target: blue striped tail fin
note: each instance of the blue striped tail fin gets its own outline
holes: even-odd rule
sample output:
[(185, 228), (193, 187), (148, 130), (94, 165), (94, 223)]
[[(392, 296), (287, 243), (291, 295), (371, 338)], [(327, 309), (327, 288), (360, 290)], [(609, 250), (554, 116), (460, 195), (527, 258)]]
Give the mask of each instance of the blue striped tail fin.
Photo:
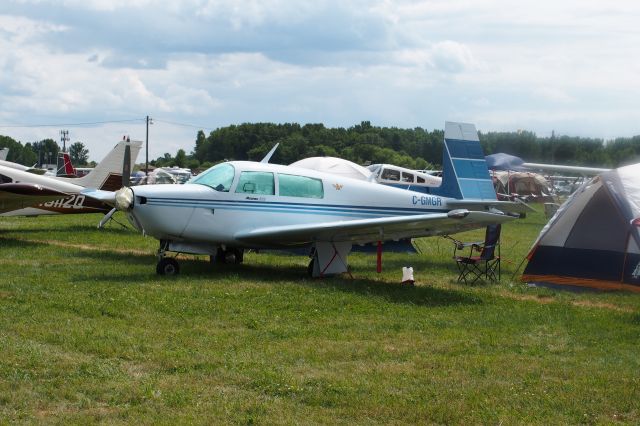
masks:
[(482, 200), (496, 200), (496, 195), (492, 180), (488, 170), (475, 125), (466, 123), (446, 122), (445, 127), (443, 158), (443, 176), (442, 185), (431, 192), (441, 196), (459, 199)]

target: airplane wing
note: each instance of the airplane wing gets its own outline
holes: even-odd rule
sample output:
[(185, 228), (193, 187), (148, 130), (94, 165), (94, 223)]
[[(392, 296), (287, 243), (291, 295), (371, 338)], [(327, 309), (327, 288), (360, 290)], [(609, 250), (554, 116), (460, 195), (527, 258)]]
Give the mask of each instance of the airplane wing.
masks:
[(407, 216), (399, 216), (348, 221), (339, 221), (315, 224), (291, 225), (259, 228), (235, 234), (235, 238), (249, 244), (266, 245), (272, 245), (275, 241), (284, 246), (292, 246), (305, 244), (318, 241), (337, 242), (351, 241), (360, 244), (406, 238), (450, 234), (482, 227), (490, 224), (501, 223), (515, 219), (514, 217), (498, 214), (483, 212), (472, 212), (461, 209), (448, 212)]
[(521, 165), (527, 169), (538, 170), (551, 171), (555, 172), (574, 173), (591, 176), (603, 173), (611, 169), (600, 168), (586, 167), (577, 166), (559, 165), (546, 164), (534, 163), (526, 163), (526, 162)]
[(60, 199), (69, 195), (69, 194), (39, 185), (35, 184), (19, 183), (8, 183), (4, 184), (0, 184), (0, 213), (11, 211), (28, 207), (41, 203)]

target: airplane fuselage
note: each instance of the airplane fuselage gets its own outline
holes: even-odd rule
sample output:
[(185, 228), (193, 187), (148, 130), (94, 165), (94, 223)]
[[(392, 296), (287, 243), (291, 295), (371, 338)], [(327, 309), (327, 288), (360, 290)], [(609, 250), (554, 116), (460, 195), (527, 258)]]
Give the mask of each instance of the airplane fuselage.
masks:
[[(309, 224), (434, 213), (444, 213), (452, 209), (447, 204), (447, 198), (429, 195), (314, 171), (270, 164), (247, 162), (228, 162), (225, 167), (233, 168), (233, 177), (222, 191), (196, 180), (181, 186), (158, 185), (131, 188), (134, 195), (133, 207), (129, 213), (131, 222), (146, 234), (161, 240), (207, 242), (243, 246), (236, 238), (237, 233), (259, 228)], [(257, 184), (244, 177), (248, 175), (256, 175), (263, 185)], [(297, 178), (302, 188), (295, 194)]]

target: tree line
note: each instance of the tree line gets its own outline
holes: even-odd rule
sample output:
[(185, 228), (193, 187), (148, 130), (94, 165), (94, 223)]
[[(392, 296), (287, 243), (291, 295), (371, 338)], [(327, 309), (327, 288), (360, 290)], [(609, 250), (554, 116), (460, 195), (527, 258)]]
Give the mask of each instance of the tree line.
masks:
[[(335, 156), (361, 164), (389, 163), (414, 169), (437, 169), (441, 167), (444, 131), (439, 129), (429, 130), (418, 127), (411, 129), (373, 126), (368, 120), (348, 128), (329, 128), (322, 124), (272, 123), (247, 123), (218, 128), (207, 135), (202, 131), (197, 132), (194, 146), (188, 155), (184, 149), (178, 150), (175, 155), (168, 153), (149, 162), (155, 166), (173, 166), (204, 169), (216, 163), (227, 160), (248, 160), (259, 161), (277, 143), (281, 143), (272, 158), (273, 163), (288, 164), (306, 157), (319, 156)], [(529, 162), (549, 163), (609, 168), (640, 162), (640, 136), (607, 140), (593, 138), (562, 136), (539, 137), (531, 131), (478, 133), (485, 154), (502, 152), (518, 156)], [(45, 155), (54, 161), (60, 146), (52, 139), (23, 144), (5, 136), (0, 136), (0, 148), (8, 146), (10, 150), (8, 160), (27, 165), (46, 162)], [(72, 143), (71, 157), (75, 165), (81, 166), (88, 160), (88, 152), (81, 142)]]
[[(58, 153), (62, 150), (54, 139), (46, 139), (35, 142), (28, 142), (24, 144), (7, 136), (0, 135), (0, 149), (7, 147), (9, 150), (6, 160), (28, 166), (39, 166), (43, 164), (56, 164)], [(75, 142), (69, 145), (69, 154), (73, 165), (78, 167), (92, 165), (88, 160), (89, 156), (89, 151), (82, 142)]]
[[(372, 126), (369, 121), (364, 121), (350, 128), (328, 128), (321, 124), (298, 124), (248, 123), (218, 128), (207, 135), (202, 131), (198, 131), (193, 151), (189, 155), (181, 157), (184, 163), (204, 167), (226, 160), (259, 160), (277, 143), (281, 143), (271, 160), (276, 163), (288, 164), (303, 158), (315, 156), (336, 156), (361, 164), (389, 163), (414, 169), (441, 169), (444, 131), (439, 129), (429, 130), (418, 127), (411, 129)], [(538, 137), (535, 133), (528, 131), (478, 133), (485, 155), (501, 152), (517, 156), (529, 162), (548, 163), (609, 168), (640, 162), (640, 136), (610, 140), (567, 136)], [(166, 153), (164, 161), (171, 162), (172, 157)]]

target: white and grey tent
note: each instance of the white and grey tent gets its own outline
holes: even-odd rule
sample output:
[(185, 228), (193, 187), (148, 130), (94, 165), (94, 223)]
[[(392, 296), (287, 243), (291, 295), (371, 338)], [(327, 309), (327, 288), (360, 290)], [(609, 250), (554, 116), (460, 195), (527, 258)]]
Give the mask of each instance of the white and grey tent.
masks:
[(640, 163), (602, 173), (583, 185), (566, 201), (543, 229), (528, 255), (529, 262), (523, 273), (522, 281), (564, 286), (581, 286), (608, 290), (623, 289), (640, 292)]

